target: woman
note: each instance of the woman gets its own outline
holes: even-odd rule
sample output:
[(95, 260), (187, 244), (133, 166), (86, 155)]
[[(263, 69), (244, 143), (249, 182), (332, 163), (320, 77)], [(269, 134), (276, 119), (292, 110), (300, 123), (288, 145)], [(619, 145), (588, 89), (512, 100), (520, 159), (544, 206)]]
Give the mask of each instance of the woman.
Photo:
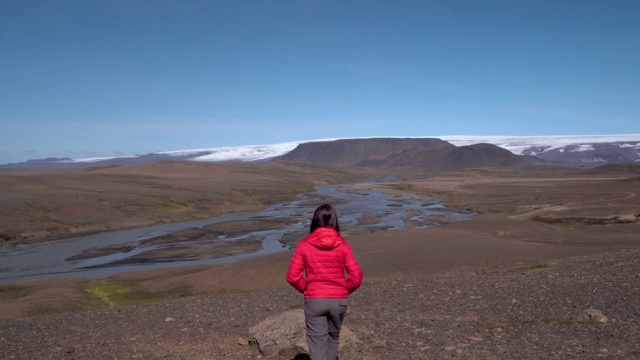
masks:
[(305, 295), (304, 307), (306, 324), (306, 333), (310, 356), (312, 360), (336, 360), (341, 326), (346, 313), (348, 295), (357, 289), (361, 285), (363, 274), (361, 269), (354, 256), (350, 246), (339, 234), (339, 225), (337, 215), (333, 207), (327, 203), (316, 208), (310, 227), (310, 234), (299, 243), (293, 255), (286, 277), (287, 281), (297, 290)]

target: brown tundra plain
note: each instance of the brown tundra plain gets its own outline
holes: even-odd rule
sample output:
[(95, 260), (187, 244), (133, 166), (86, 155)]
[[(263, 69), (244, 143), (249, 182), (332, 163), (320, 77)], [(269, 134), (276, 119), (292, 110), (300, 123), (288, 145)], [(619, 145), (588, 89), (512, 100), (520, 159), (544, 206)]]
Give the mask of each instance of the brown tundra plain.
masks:
[[(372, 187), (390, 196), (406, 196), (420, 200), (441, 199), (447, 207), (475, 213), (467, 222), (433, 218), (442, 225), (420, 229), (406, 216), (404, 230), (356, 231), (345, 228), (342, 233), (351, 245), (365, 275), (363, 286), (351, 296), (345, 324), (360, 341), (340, 349), (340, 359), (566, 359), (640, 359), (640, 175), (614, 166), (604, 170), (542, 167), (528, 170), (475, 169), (430, 174), (394, 173), (395, 177), (374, 183), (362, 183), (357, 180), (391, 174), (286, 161), (248, 164), (212, 164), (188, 162), (168, 162), (68, 170), (0, 172), (0, 238), (5, 244), (44, 243), (76, 235), (213, 217), (221, 214), (258, 209), (312, 192), (317, 184), (343, 184), (354, 191)], [(225, 264), (172, 268), (118, 274), (103, 279), (55, 278), (20, 281), (0, 286), (0, 359), (255, 359), (264, 357), (248, 336), (248, 329), (269, 316), (302, 306), (302, 297), (283, 280), (292, 251), (285, 251)], [(217, 225), (232, 230), (264, 227), (266, 223), (238, 222)], [(302, 349), (288, 349), (271, 357), (277, 359), (305, 359)], [(294, 247), (304, 233), (282, 241)], [(249, 245), (236, 251), (255, 251)]]

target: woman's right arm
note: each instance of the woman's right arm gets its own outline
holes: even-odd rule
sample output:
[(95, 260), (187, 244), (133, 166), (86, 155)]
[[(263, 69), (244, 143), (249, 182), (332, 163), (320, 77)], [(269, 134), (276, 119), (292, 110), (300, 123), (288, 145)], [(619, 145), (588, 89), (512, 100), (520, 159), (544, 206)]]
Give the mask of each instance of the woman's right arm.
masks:
[(290, 263), (289, 268), (286, 275), (286, 279), (288, 283), (298, 291), (302, 293), (305, 291), (307, 282), (303, 275), (304, 271), (304, 260), (300, 250), (301, 246), (299, 245), (294, 252), (293, 256)]

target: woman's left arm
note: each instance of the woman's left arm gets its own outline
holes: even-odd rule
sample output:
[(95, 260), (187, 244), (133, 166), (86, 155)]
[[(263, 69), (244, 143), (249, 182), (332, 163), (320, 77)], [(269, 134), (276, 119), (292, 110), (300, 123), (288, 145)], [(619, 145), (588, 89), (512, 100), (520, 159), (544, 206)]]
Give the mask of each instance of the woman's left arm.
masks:
[(347, 243), (345, 258), (345, 267), (347, 275), (347, 289), (349, 294), (353, 292), (360, 287), (363, 277), (363, 273), (352, 251), (351, 247)]

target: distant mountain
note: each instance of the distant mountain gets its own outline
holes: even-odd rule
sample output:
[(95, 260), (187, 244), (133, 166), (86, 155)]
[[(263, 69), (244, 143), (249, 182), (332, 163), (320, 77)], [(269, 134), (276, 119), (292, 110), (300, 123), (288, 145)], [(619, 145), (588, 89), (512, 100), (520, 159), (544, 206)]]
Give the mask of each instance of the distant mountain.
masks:
[(65, 158), (55, 158), (35, 159), (29, 160), (23, 163), (26, 166), (41, 166), (51, 164), (68, 162), (73, 160), (65, 156)]
[(493, 167), (508, 168), (522, 167), (531, 164), (531, 160), (527, 156), (516, 155), (504, 149), (492, 144), (477, 144), (458, 147), (448, 142), (434, 138), (373, 138), (371, 139), (346, 139), (327, 142), (317, 142), (301, 144), (295, 149), (284, 155), (274, 158), (280, 160), (287, 160), (316, 163), (345, 167), (352, 167), (390, 170), (395, 169), (429, 171), (447, 171), (468, 168)]
[(201, 153), (195, 152), (188, 155), (168, 155), (160, 153), (153, 153), (144, 155), (121, 157), (88, 159), (74, 160), (67, 158), (52, 158), (31, 160), (21, 163), (0, 165), (0, 169), (23, 169), (46, 168), (54, 169), (73, 168), (77, 168), (94, 166), (133, 165), (166, 160), (180, 161), (181, 160), (188, 161), (193, 160), (194, 156), (210, 154), (206, 152)]
[(493, 144), (508, 150), (517, 155), (528, 155), (551, 161), (578, 164), (588, 164), (595, 165), (615, 163), (629, 163), (640, 162), (640, 134), (623, 135), (581, 136), (552, 136), (530, 137), (497, 137), (487, 136), (481, 137), (449, 136), (440, 138), (458, 146), (484, 142)]
[(6, 164), (0, 164), (0, 169), (58, 168), (78, 168), (94, 166), (132, 165), (160, 161), (187, 161), (210, 162), (240, 162), (263, 161), (287, 153), (293, 149), (302, 142), (292, 142), (276, 144), (229, 147), (189, 150), (169, 151), (130, 156), (95, 158), (78, 159), (60, 158), (54, 158), (31, 160), (25, 162)]
[(640, 147), (637, 143), (628, 143), (598, 143), (574, 144), (558, 148), (550, 148), (532, 147), (523, 151), (523, 154), (535, 156), (548, 160), (573, 163), (594, 164), (629, 163), (636, 162), (640, 162)]
[(441, 160), (441, 166), (443, 170), (455, 170), (463, 168), (484, 168), (488, 167), (499, 168), (514, 168), (526, 166), (535, 163), (534, 159), (524, 156), (514, 154), (507, 150), (492, 144), (482, 143), (477, 144), (457, 147), (447, 152)]
[[(640, 134), (624, 135), (511, 137), (503, 136), (446, 136), (435, 138), (414, 137), (406, 138), (396, 138), (392, 137), (341, 139), (290, 142), (277, 144), (244, 146), (162, 152), (131, 156), (103, 158), (81, 159), (55, 158), (30, 160), (26, 162), (0, 165), (0, 169), (74, 168), (94, 166), (130, 165), (164, 160), (218, 162), (264, 161), (293, 153), (286, 158), (306, 158), (310, 161), (321, 163), (329, 158), (339, 159), (335, 165), (388, 168), (395, 167), (409, 167), (428, 163), (435, 168), (446, 169), (464, 164), (464, 167), (515, 166), (523, 161), (529, 161), (535, 158), (563, 163), (597, 165), (624, 163), (640, 163)], [(521, 155), (526, 157), (512, 157), (499, 149), (507, 150), (512, 155)], [(316, 144), (322, 144), (322, 149), (318, 148)], [(344, 150), (349, 143), (349, 151)], [(444, 150), (450, 151), (447, 155)]]
[(457, 146), (442, 140), (433, 138), (371, 138), (367, 139), (345, 139), (304, 143), (300, 144), (293, 150), (275, 159), (317, 163), (321, 164), (346, 167), (382, 167), (391, 158), (407, 159), (417, 152), (438, 152), (453, 149)]

